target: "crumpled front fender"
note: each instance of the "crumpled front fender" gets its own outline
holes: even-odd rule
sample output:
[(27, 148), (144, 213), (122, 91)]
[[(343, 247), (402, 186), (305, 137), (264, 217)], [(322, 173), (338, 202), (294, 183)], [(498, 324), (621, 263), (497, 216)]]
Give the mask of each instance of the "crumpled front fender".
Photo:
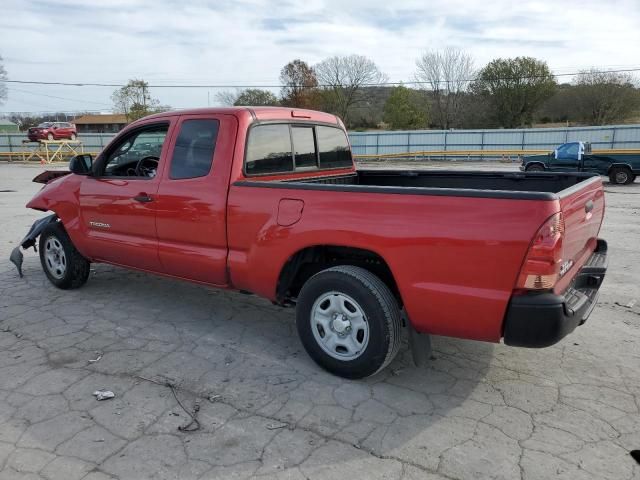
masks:
[(27, 249), (33, 246), (35, 250), (35, 243), (38, 237), (47, 225), (58, 220), (56, 214), (51, 214), (34, 222), (27, 234), (20, 243), (21, 244), (13, 249), (10, 255), (10, 261), (16, 265), (20, 277), (23, 277), (22, 269), (23, 255), (19, 248)]

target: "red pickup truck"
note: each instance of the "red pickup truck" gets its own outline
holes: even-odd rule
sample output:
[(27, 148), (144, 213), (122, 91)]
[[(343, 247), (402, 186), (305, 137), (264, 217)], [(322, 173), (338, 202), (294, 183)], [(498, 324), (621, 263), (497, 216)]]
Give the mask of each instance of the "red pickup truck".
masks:
[[(21, 244), (22, 249), (34, 246), (39, 235), (40, 260), (48, 279), (59, 288), (78, 288), (88, 280), (90, 262), (103, 262), (219, 287), (254, 293), (281, 305), (295, 305), (298, 331), (304, 347), (318, 364), (336, 374), (353, 379), (371, 375), (385, 367), (398, 351), (405, 326), (414, 349), (427, 348), (429, 335), (442, 335), (529, 347), (551, 346), (584, 322), (594, 306), (607, 266), (606, 242), (598, 238), (605, 207), (601, 177), (589, 173), (405, 171), (367, 171), (355, 169), (345, 128), (336, 116), (314, 111), (263, 107), (178, 111), (153, 115), (130, 124), (93, 160), (88, 154), (72, 158), (69, 172), (46, 172), (35, 179), (46, 184), (26, 207), (54, 213), (36, 222)], [(20, 270), (22, 255), (19, 246), (11, 255)]]

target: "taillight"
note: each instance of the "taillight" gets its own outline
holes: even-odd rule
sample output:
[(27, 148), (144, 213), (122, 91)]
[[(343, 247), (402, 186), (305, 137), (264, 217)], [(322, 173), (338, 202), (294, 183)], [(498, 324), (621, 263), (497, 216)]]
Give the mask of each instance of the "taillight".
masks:
[(561, 213), (556, 213), (546, 221), (538, 231), (530, 247), (519, 276), (516, 288), (523, 289), (543, 290), (552, 289), (560, 278), (563, 259), (563, 242), (565, 230), (563, 217)]

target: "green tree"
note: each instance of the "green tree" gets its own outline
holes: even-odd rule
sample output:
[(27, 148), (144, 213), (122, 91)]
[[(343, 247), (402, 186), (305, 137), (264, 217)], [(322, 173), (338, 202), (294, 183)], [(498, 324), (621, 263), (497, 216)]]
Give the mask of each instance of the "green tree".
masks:
[(419, 92), (401, 85), (394, 87), (384, 106), (384, 122), (390, 125), (392, 129), (406, 130), (427, 128), (428, 124), (427, 114), (428, 108), (427, 99)]
[(617, 72), (604, 72), (593, 70), (583, 71), (575, 78), (572, 93), (573, 107), (579, 120), (590, 125), (600, 125), (623, 121), (633, 115), (640, 106), (640, 93), (634, 86), (634, 78), (630, 75)]
[(495, 59), (483, 68), (472, 85), (472, 91), (486, 98), (492, 117), (497, 125), (508, 128), (518, 127), (532, 123), (534, 112), (549, 98), (554, 94), (556, 87), (556, 82), (546, 63), (531, 57), (518, 57), (510, 59)]
[(235, 106), (279, 106), (279, 99), (271, 92), (267, 90), (249, 88), (240, 92), (233, 104)]
[(111, 98), (114, 104), (114, 111), (118, 113), (122, 113), (126, 115), (128, 121), (133, 121), (148, 115), (171, 109), (165, 105), (160, 105), (160, 101), (152, 97), (149, 91), (148, 83), (140, 79), (134, 79), (129, 81), (126, 85), (114, 91)]

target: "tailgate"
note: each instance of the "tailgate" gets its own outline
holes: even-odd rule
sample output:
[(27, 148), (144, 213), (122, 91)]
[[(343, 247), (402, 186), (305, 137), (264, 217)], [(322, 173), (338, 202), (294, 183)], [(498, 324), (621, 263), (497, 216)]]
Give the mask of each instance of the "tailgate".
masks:
[(563, 242), (563, 264), (568, 270), (553, 290), (557, 293), (563, 292), (577, 272), (587, 260), (596, 247), (598, 235), (603, 218), (605, 209), (603, 184), (600, 177), (591, 177), (570, 188), (559, 193), (561, 210), (563, 215), (565, 227), (565, 234)]

